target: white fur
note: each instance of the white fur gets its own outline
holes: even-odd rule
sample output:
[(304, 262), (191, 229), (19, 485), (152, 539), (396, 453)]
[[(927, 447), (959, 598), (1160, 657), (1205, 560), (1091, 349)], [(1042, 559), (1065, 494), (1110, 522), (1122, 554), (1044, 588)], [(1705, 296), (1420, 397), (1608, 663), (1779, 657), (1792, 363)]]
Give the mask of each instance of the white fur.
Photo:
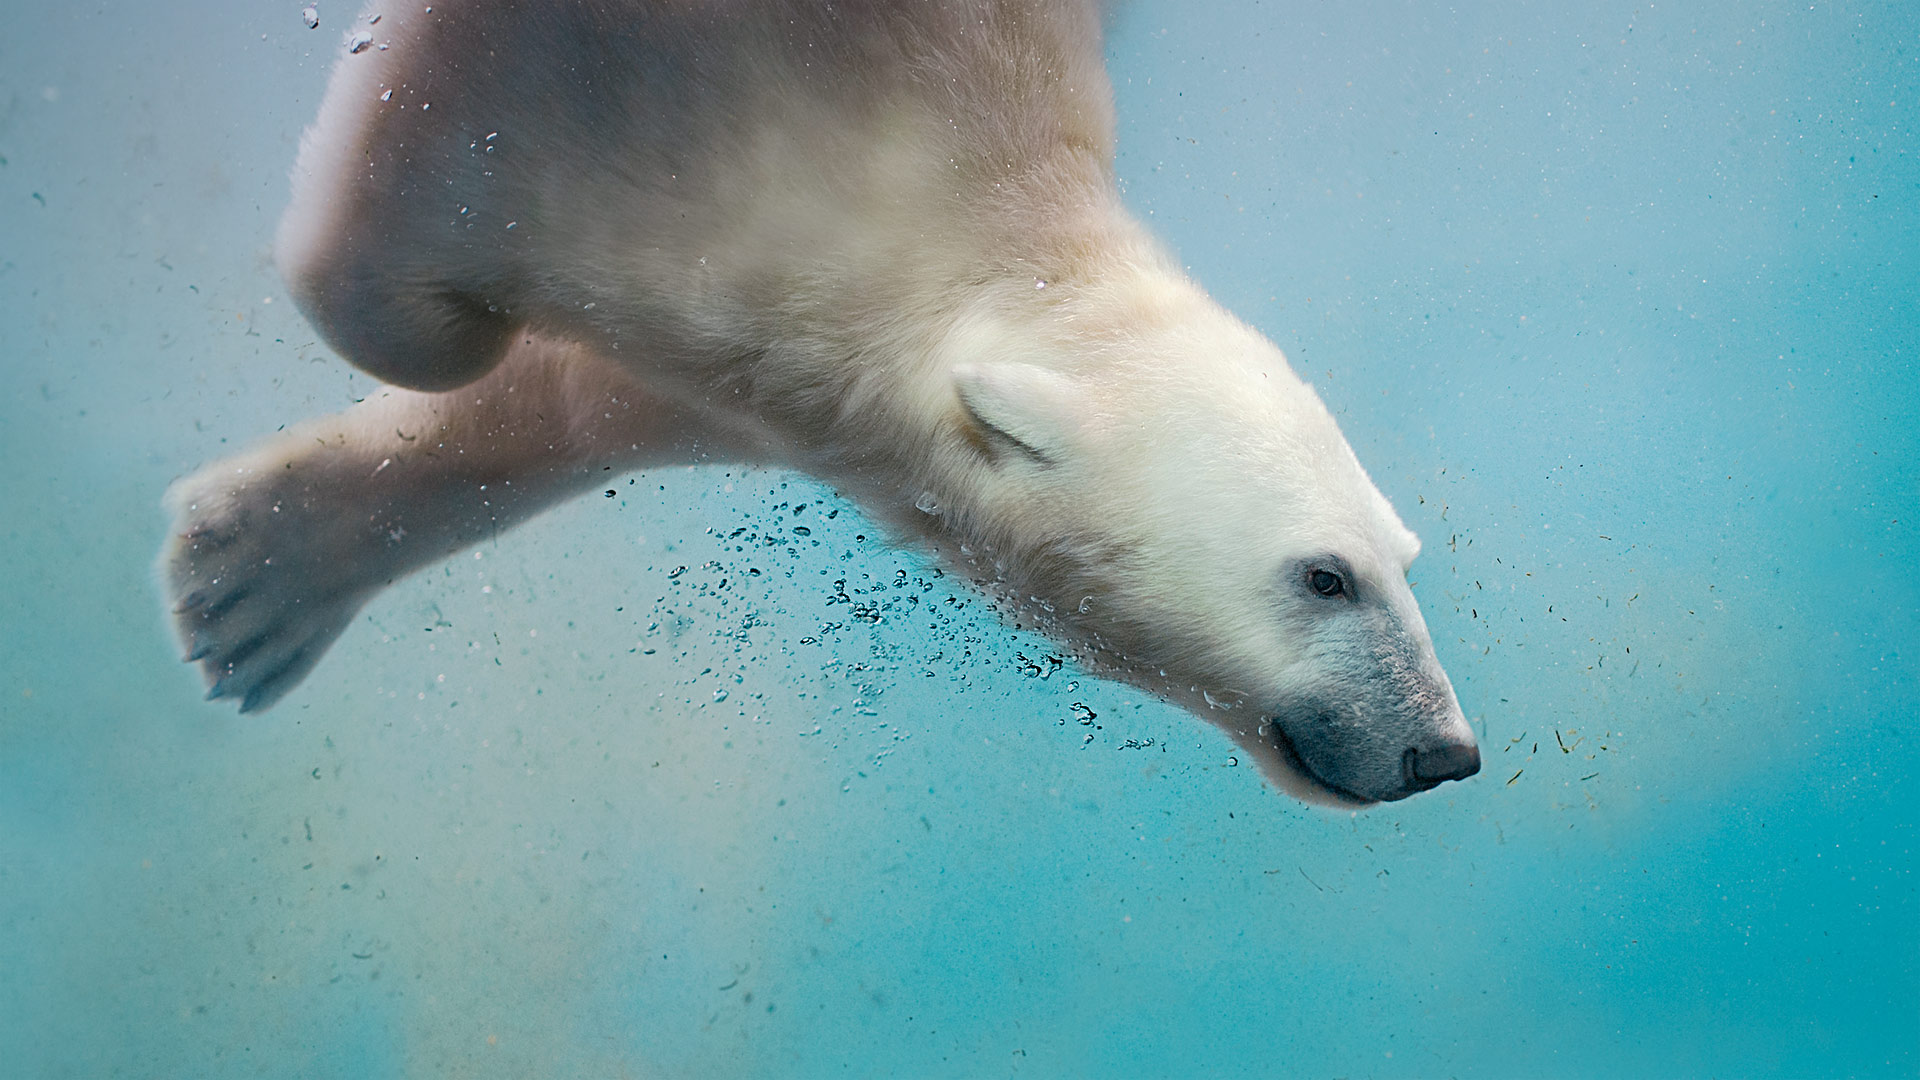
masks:
[[(1123, 210), (1113, 180), (1110, 92), (1100, 65), (1097, 10), (1077, 0), (816, 3), (732, 0), (524, 4), (458, 0), (391, 11), (372, 30), (391, 47), (343, 57), (318, 120), (303, 142), (278, 256), (296, 298), (334, 347), (396, 388), (184, 480), (169, 497), (180, 526), (163, 562), (183, 633), (218, 695), (261, 709), (297, 684), (374, 589), (593, 483), (604, 468), (711, 459), (786, 463), (826, 478), (903, 532), (929, 541), (993, 593), (1026, 609), (1096, 669), (1178, 699), (1224, 728), (1286, 788), (1309, 798), (1360, 803), (1417, 791), (1410, 752), (1466, 754), (1471, 740), (1403, 577), (1419, 546), (1371, 483), (1318, 399), (1273, 346), (1209, 300)], [(1323, 555), (1341, 558), (1353, 579), (1344, 602), (1313, 595), (1304, 582)]]

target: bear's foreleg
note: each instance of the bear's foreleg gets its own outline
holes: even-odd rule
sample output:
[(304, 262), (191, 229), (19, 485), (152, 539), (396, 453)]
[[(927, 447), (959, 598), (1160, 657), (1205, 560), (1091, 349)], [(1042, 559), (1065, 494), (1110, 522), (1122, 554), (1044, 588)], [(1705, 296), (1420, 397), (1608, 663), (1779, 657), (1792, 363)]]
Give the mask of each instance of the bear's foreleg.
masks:
[(158, 566), (188, 661), (200, 664), (210, 688), (208, 698), (237, 698), (243, 713), (267, 708), (302, 680), (372, 594), (402, 576), (497, 534), (620, 472), (657, 465), (754, 458), (753, 439), (726, 433), (702, 413), (666, 402), (587, 349), (524, 337), (487, 377), (454, 391), (425, 393), (385, 387), (345, 412), (305, 422), (237, 456), (212, 463), (173, 485), (165, 501), (175, 520)]

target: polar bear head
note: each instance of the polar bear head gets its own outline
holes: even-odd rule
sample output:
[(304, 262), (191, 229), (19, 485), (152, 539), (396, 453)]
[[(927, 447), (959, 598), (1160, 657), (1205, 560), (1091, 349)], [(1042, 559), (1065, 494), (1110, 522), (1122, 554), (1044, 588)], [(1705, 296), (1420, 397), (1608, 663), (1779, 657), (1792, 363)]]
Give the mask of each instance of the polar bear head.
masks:
[(1316, 394), (1291, 371), (1278, 349), (1190, 286), (1160, 280), (1081, 303), (1071, 317), (1009, 333), (1004, 323), (962, 332), (963, 353), (979, 359), (951, 369), (960, 427), (986, 462), (971, 475), (975, 498), (947, 523), (1001, 589), (1077, 644), (1089, 664), (1182, 702), (1229, 733), (1278, 785), (1306, 800), (1348, 806), (1398, 799), (1477, 772), (1479, 751), (1436, 654), (1406, 576), (1420, 545), (1372, 483)]

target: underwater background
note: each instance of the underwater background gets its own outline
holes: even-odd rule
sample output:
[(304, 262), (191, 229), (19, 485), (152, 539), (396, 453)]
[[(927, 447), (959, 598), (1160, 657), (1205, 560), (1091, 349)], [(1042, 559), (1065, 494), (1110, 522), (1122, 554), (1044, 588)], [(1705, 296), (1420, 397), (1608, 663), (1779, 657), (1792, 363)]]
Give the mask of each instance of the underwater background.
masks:
[(151, 571), (169, 481), (292, 420), (345, 407), (375, 385), (317, 344), (272, 271), (269, 246), (296, 147), (355, 11), (323, 0), (308, 31), (299, 2), (0, 4), (0, 1074), (9, 1077), (1914, 1076), (1920, 1069), (1920, 905), (1915, 874), (1920, 623), (1920, 4), (1888, 2), (1121, 3), (1109, 26), (1125, 195), (1217, 298), (1276, 340), (1325, 398), (1376, 481), (1425, 542), (1415, 590), (1486, 758), (1479, 777), (1359, 814), (1305, 807), (1267, 788), (1202, 721), (1125, 688), (1084, 676), (816, 483), (778, 470), (675, 469), (628, 478), (379, 595), (300, 689), (263, 717), (208, 703), (166, 629)]

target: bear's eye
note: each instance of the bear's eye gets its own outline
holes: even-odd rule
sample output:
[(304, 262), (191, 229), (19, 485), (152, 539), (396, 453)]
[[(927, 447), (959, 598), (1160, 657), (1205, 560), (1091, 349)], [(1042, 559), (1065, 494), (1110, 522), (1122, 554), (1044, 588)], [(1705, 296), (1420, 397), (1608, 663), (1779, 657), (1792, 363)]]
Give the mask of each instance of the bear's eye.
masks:
[(1344, 593), (1344, 583), (1339, 575), (1322, 569), (1315, 569), (1309, 574), (1308, 581), (1313, 591), (1324, 597), (1338, 597)]

